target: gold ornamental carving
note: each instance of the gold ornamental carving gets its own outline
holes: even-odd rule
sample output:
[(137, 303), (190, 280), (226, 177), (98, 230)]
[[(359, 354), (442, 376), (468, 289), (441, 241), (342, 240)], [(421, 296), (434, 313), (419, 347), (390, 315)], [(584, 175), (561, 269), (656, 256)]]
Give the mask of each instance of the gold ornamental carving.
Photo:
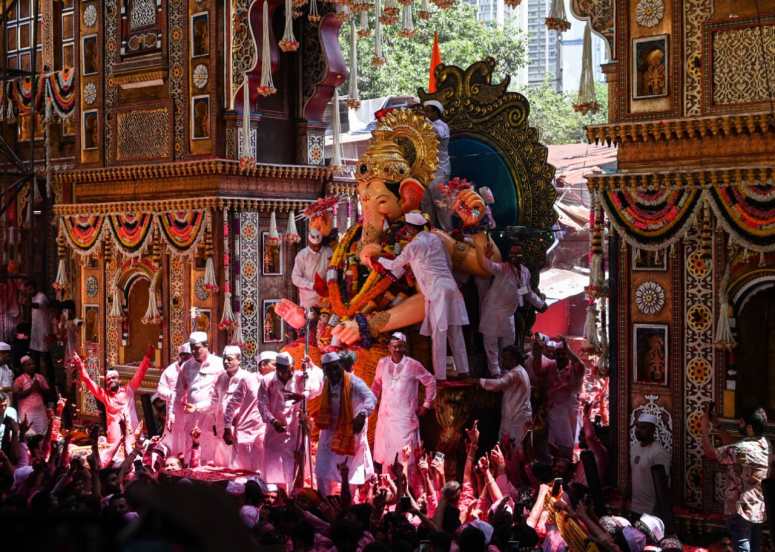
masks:
[(166, 107), (152, 110), (142, 111), (121, 112), (117, 114), (117, 144), (116, 159), (120, 161), (169, 159), (170, 154), (169, 111)]
[(114, 87), (118, 86), (125, 87), (128, 85), (136, 85), (139, 83), (148, 83), (154, 85), (163, 83), (163, 82), (167, 75), (168, 72), (161, 70), (146, 72), (121, 75), (110, 78), (108, 82), (109, 86)]
[(713, 59), (712, 99), (715, 106), (766, 102), (770, 100), (772, 84), (775, 80), (775, 26), (771, 25), (761, 25), (759, 26), (713, 33)]

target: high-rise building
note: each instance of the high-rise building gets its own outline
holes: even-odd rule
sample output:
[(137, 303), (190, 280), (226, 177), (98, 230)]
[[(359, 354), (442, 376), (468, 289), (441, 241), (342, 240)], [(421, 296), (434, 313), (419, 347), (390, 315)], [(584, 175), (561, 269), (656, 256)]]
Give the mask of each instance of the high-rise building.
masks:
[[(569, 6), (570, 2), (566, 0), (566, 10), (572, 25), (571, 29), (561, 35), (546, 28), (545, 21), (551, 7), (551, 0), (524, 0), (517, 8), (510, 8), (505, 5), (504, 0), (465, 0), (477, 8), (477, 16), (480, 21), (492, 22), (501, 27), (507, 19), (515, 22), (526, 38), (526, 65), (513, 79), (518, 86), (540, 86), (546, 81), (558, 91), (575, 92), (579, 84), (583, 43), (584, 22), (576, 19), (572, 15)], [(603, 76), (599, 65), (609, 60), (604, 40), (593, 34), (593, 63), (596, 81), (603, 81)]]

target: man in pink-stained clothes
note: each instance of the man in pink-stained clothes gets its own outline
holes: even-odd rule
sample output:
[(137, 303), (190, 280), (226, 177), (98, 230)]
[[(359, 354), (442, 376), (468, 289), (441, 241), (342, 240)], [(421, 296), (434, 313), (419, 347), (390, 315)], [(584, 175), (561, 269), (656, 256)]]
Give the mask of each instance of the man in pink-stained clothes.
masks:
[[(415, 450), (420, 446), (419, 429), (419, 418), (431, 408), (436, 395), (436, 382), (434, 376), (418, 361), (406, 355), (406, 336), (400, 332), (392, 333), (388, 346), (389, 355), (382, 358), (378, 362), (371, 390), (380, 401), (374, 443), (374, 461), (388, 467), (394, 462), (396, 455), (406, 446), (410, 446), (413, 458)], [(422, 405), (418, 405), (419, 393), (419, 384), (424, 387), (425, 395)]]
[[(177, 360), (169, 365), (161, 374), (157, 387), (157, 395), (166, 402), (166, 415), (169, 416), (173, 409), (172, 399), (177, 383), (179, 373), (182, 367), (192, 356), (190, 344), (186, 342), (178, 346), (178, 356)], [(176, 433), (169, 431), (165, 431), (163, 441), (165, 445), (169, 447), (172, 453), (176, 455), (182, 452), (183, 444)]]
[(230, 345), (223, 350), (225, 373), (230, 375), (226, 392), (223, 398), (223, 440), (226, 445), (231, 445), (230, 468), (247, 470), (263, 473), (265, 424), (258, 409), (258, 396), (260, 385), (259, 374), (249, 372), (241, 367), (241, 350), (238, 346)]
[(15, 379), (13, 386), (13, 392), (17, 402), (19, 420), (27, 419), (30, 424), (30, 433), (44, 435), (47, 431), (49, 421), (45, 401), (45, 395), (49, 392), (50, 388), (46, 379), (41, 373), (35, 373), (35, 364), (30, 356), (23, 356), (20, 361), (24, 372)]
[(101, 453), (101, 461), (103, 466), (112, 460), (118, 450), (122, 450), (124, 455), (129, 454), (134, 446), (134, 435), (138, 425), (138, 418), (135, 407), (135, 394), (152, 363), (155, 351), (153, 346), (149, 345), (142, 362), (131, 379), (126, 386), (120, 386), (118, 370), (108, 370), (105, 376), (105, 386), (101, 387), (90, 377), (82, 360), (76, 353), (72, 361), (79, 373), (79, 379), (90, 393), (100, 402), (104, 405), (106, 413), (106, 435), (110, 447)]

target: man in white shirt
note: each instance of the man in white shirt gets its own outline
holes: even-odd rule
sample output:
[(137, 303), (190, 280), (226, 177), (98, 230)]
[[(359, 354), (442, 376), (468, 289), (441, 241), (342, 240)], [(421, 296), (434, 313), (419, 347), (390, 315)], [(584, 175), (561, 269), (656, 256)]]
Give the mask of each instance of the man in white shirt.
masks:
[(654, 415), (645, 413), (640, 415), (636, 423), (635, 431), (636, 443), (631, 446), (630, 455), (631, 483), (631, 497), (630, 510), (638, 514), (654, 514), (656, 509), (656, 494), (651, 469), (655, 465), (663, 465), (668, 475), (670, 474), (670, 467), (671, 459), (668, 453), (655, 439), (658, 420)]
[(197, 426), (201, 431), (201, 460), (203, 464), (214, 461), (216, 446), (220, 439), (213, 433), (216, 426), (217, 405), (213, 404), (213, 387), (224, 369), (222, 359), (208, 351), (208, 335), (204, 332), (198, 331), (191, 334), (189, 340), (192, 356), (181, 368), (174, 394), (171, 400), (173, 406), (172, 412), (168, 413), (168, 430), (181, 432), (184, 453), (188, 454), (191, 447), (191, 430)]
[(51, 385), (56, 385), (56, 380), (49, 353), (49, 337), (51, 330), (51, 323), (49, 307), (49, 301), (45, 293), (41, 292), (34, 281), (28, 280), (25, 287), (31, 298), (31, 331), (29, 348), (33, 359), (39, 371), (45, 374)]
[(438, 157), (438, 168), (433, 180), (428, 187), (422, 202), (422, 210), (431, 214), (433, 225), (447, 231), (453, 231), (452, 215), (454, 211), (451, 208), (450, 201), (442, 187), (450, 180), (451, 168), (449, 153), (450, 130), (448, 125), (442, 118), (444, 111), (443, 105), (438, 100), (428, 100), (423, 103), (423, 112), (430, 121), (439, 140)]
[(480, 262), (494, 277), (483, 299), (479, 329), (483, 336), (483, 343), (487, 358), (490, 375), (500, 377), (500, 352), (504, 347), (515, 344), (516, 338), (514, 316), (517, 310), (527, 302), (541, 312), (546, 310), (545, 301), (532, 289), (530, 271), (522, 263), (522, 246), (515, 244), (510, 247), (508, 262), (494, 262), (483, 253), (479, 253)]
[(18, 416), (17, 412), (13, 407), (9, 406), (9, 395), (4, 392), (0, 391), (0, 443), (1, 445), (6, 431), (6, 419), (10, 419), (12, 421), (18, 423)]
[(265, 425), (261, 417), (257, 403), (260, 384), (259, 374), (249, 372), (240, 366), (241, 352), (239, 347), (232, 345), (225, 347), (223, 355), (226, 372), (229, 376), (227, 389), (222, 401), (223, 409), (223, 442), (231, 447), (229, 468), (263, 472)]
[[(322, 362), (325, 377), (322, 389), (316, 394), (322, 394), (320, 407), (315, 415), (316, 424), (320, 429), (315, 470), (318, 491), (324, 496), (332, 494), (334, 483), (361, 485), (374, 473), (373, 463), (365, 428), (367, 420), (376, 406), (376, 398), (364, 381), (353, 374), (345, 372), (338, 353), (330, 352), (323, 355)], [(340, 464), (347, 466), (348, 482), (341, 481)]]
[[(389, 356), (382, 357), (378, 362), (371, 390), (380, 401), (374, 443), (374, 461), (385, 466), (391, 465), (399, 452), (408, 445), (412, 450), (411, 462), (414, 463), (414, 451), (420, 447), (419, 424), (419, 417), (425, 414), (432, 406), (436, 393), (436, 383), (432, 374), (428, 372), (420, 362), (406, 355), (406, 336), (399, 331), (392, 335), (388, 345)], [(418, 388), (420, 384), (424, 387), (425, 394), (423, 404), (418, 407)]]
[(295, 258), (292, 274), (292, 282), (298, 289), (300, 306), (304, 308), (318, 307), (320, 303), (320, 298), (314, 287), (316, 274), (324, 279), (326, 270), (332, 255), (332, 248), (322, 245), (322, 235), (318, 229), (310, 228), (308, 233), (307, 246), (298, 252)]
[[(179, 373), (182, 367), (192, 356), (190, 344), (187, 341), (178, 347), (178, 356), (177, 360), (169, 365), (162, 373), (159, 379), (157, 387), (157, 394), (166, 404), (166, 411), (168, 417), (173, 409), (172, 397), (173, 397), (177, 383)], [(165, 431), (163, 442), (175, 454), (183, 452), (179, 434), (173, 431)]]
[(294, 482), (295, 454), (299, 444), (300, 416), (300, 400), (320, 394), (323, 384), (323, 373), (320, 368), (308, 363), (306, 371), (294, 371), (294, 359), (289, 353), (284, 352), (276, 355), (276, 371), (264, 376), (259, 391), (257, 404), (261, 416), (266, 425), (264, 444), (264, 450), (269, 452), (264, 459), (264, 479), (268, 483), (284, 486), (286, 490), (291, 490)]
[(507, 438), (511, 440), (515, 447), (521, 447), (528, 427), (532, 421), (531, 396), (531, 383), (527, 372), (522, 365), (524, 358), (522, 354), (516, 346), (512, 345), (503, 349), (503, 361), (505, 372), (496, 379), (480, 379), (479, 383), (482, 388), (489, 391), (502, 392), (501, 405), (501, 418), (499, 434), (499, 438)]
[(11, 393), (13, 385), (14, 377), (13, 371), (8, 364), (10, 357), (11, 348), (10, 345), (0, 340), (0, 392), (5, 393)]
[(424, 230), (425, 218), (419, 211), (411, 211), (405, 215), (406, 223), (418, 232), (395, 259), (379, 258), (373, 264), (380, 264), (396, 276), (401, 277), (405, 271), (405, 266), (410, 264), (420, 292), (424, 295), (424, 318), (420, 331), (421, 335), (432, 336), (432, 354), (434, 374), (437, 380), (445, 380), (447, 376), (447, 341), (451, 349), (456, 371), (459, 376), (467, 376), (469, 372), (468, 360), (462, 327), (468, 325), (469, 321), (464, 299), (452, 274), (451, 260), (441, 239), (433, 233)]

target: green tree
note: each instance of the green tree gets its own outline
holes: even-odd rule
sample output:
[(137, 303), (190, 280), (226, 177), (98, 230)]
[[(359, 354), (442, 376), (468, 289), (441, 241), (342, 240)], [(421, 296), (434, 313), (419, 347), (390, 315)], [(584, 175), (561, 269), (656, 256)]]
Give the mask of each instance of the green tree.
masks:
[[(380, 67), (372, 66), (374, 51), (374, 16), (370, 15), (370, 37), (358, 39), (358, 81), (361, 98), (366, 99), (394, 95), (415, 95), (419, 87), (428, 88), (429, 65), (434, 34), (438, 32), (443, 64), (465, 67), (488, 56), (495, 58), (498, 62), (494, 78), (499, 80), (506, 74), (516, 75), (517, 71), (525, 64), (524, 36), (512, 22), (507, 22), (502, 29), (476, 20), (476, 8), (464, 2), (459, 2), (448, 10), (436, 10), (430, 20), (422, 21), (415, 17), (415, 35), (409, 39), (399, 35), (400, 25), (383, 26), (383, 54), (387, 62)], [(350, 23), (345, 23), (340, 34), (340, 44), (349, 67), (351, 32)], [(347, 86), (346, 82), (341, 91), (346, 94)]]
[(577, 143), (585, 141), (585, 125), (607, 123), (608, 100), (607, 85), (599, 83), (596, 86), (597, 100), (600, 105), (598, 113), (584, 115), (574, 110), (573, 105), (576, 99), (576, 94), (570, 94), (558, 93), (548, 81), (541, 86), (520, 91), (526, 96), (530, 103), (530, 125), (538, 128), (541, 142), (548, 144), (556, 144)]

